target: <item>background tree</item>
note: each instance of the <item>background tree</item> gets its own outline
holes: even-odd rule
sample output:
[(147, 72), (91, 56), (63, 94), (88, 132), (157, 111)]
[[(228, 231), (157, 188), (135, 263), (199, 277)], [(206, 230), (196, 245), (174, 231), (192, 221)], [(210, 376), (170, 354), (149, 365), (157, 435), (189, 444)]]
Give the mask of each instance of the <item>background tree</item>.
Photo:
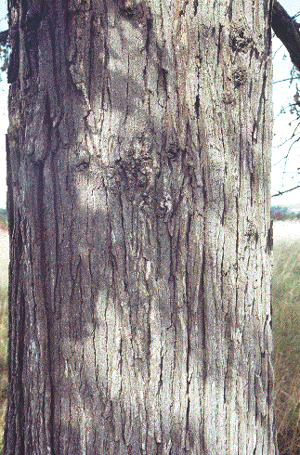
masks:
[(282, 42), (288, 51), (290, 55), (292, 62), (299, 71), (300, 65), (300, 38), (299, 25), (294, 18), (291, 18), (282, 6), (275, 0), (273, 5), (272, 16), (272, 27), (276, 35)]
[(0, 65), (1, 63), (0, 69), (2, 72), (7, 70), (8, 66), (9, 56), (8, 34), (8, 30), (5, 31), (1, 32), (0, 33)]
[(9, 0), (9, 16), (11, 56), (8, 74), (11, 85), (9, 100), (10, 124), (7, 138), (8, 178), (8, 207), (11, 255), (9, 297), (9, 383), (4, 454), (87, 454), (92, 455), (143, 454), (275, 454), (270, 286), (270, 256), (273, 242), (270, 224), (271, 78), (270, 33), (270, 2), (265, 0), (206, 2), (175, 0), (39, 1)]
[[(299, 172), (298, 166), (295, 157), (296, 147), (299, 140), (299, 90), (298, 85), (300, 54), (300, 40), (299, 25), (296, 21), (297, 15), (291, 18), (281, 5), (276, 0), (273, 7), (272, 22), (272, 27), (276, 35), (281, 41), (289, 53), (291, 60), (294, 65), (291, 70), (290, 77), (283, 80), (274, 80), (275, 83), (284, 83), (286, 93), (294, 91), (289, 102), (282, 105), (279, 113), (275, 119), (275, 127), (274, 144), (275, 148), (279, 149), (275, 163), (281, 167), (282, 177), (282, 189), (274, 191), (272, 191), (272, 196), (279, 196), (299, 188), (298, 176)], [(291, 175), (292, 172), (293, 176), (287, 184), (286, 180), (287, 174)], [(275, 94), (277, 95), (278, 89), (276, 84)], [(279, 185), (275, 178), (277, 189)], [(277, 201), (273, 198), (273, 202)]]

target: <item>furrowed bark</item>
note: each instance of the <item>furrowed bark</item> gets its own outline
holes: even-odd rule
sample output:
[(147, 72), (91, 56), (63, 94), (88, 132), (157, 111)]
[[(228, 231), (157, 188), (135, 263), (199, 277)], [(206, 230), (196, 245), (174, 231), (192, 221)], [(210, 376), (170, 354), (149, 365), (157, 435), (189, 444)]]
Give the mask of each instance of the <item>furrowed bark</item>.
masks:
[(271, 266), (270, 215), (271, 85), (269, 4), (263, 0), (207, 2), (168, 0), (35, 2), (15, 0), (9, 3), (11, 36), (14, 40), (11, 59), (10, 124), (8, 135), (8, 206), (11, 247), (10, 290), (9, 384), (4, 453), (8, 455), (80, 455), (180, 455), (184, 454), (213, 455), (277, 454), (274, 427), (270, 279)]

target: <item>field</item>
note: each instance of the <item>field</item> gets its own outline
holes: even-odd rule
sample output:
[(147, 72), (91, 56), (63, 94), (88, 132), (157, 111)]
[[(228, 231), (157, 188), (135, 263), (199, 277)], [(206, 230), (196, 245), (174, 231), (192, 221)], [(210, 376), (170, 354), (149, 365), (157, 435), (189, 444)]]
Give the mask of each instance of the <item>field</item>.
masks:
[(276, 417), (280, 455), (300, 455), (300, 449), (300, 241), (292, 241), (277, 239), (274, 245), (273, 292), (273, 323), (274, 345), (274, 367), (276, 379), (275, 387)]
[[(287, 239), (280, 235), (280, 231), (274, 232), (277, 236), (274, 243), (273, 301), (274, 352), (274, 365), (276, 380), (275, 392), (276, 414), (280, 455), (300, 455), (300, 449), (300, 310), (300, 241), (295, 239), (292, 235)], [(7, 306), (7, 277), (8, 255), (8, 239), (7, 234), (0, 230), (0, 441), (2, 441), (4, 425), (4, 419), (6, 403), (7, 385), (6, 375), (7, 371), (7, 329), (8, 325)], [(2, 446), (0, 442), (0, 455), (2, 452)], [(283, 232), (287, 232), (285, 224)]]
[(8, 234), (4, 231), (0, 229), (0, 452), (1, 454), (3, 449), (2, 444), (4, 428), (4, 422), (6, 405), (7, 385), (7, 340), (8, 322), (7, 299), (8, 275)]

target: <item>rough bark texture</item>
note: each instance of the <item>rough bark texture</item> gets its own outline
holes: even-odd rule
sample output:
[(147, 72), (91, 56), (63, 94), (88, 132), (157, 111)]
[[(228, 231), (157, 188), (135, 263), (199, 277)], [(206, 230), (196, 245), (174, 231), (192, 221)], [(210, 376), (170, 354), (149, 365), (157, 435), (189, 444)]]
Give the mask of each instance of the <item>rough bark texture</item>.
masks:
[(270, 55), (270, 4), (268, 0), (224, 0), (217, 2), (192, 0), (51, 0), (9, 0), (11, 54), (8, 146), (8, 206), (11, 243), (9, 349), (9, 385), (4, 454), (9, 455), (183, 455), (274, 455), (276, 451), (274, 423), (270, 283), (272, 236), (270, 226), (271, 62)]

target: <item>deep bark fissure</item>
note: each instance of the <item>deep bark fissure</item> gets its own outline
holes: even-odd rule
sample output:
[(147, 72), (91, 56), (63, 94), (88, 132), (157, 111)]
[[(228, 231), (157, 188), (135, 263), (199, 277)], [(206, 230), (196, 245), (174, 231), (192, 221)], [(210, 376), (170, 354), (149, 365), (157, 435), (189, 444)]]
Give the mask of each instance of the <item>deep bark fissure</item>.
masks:
[[(47, 367), (49, 370), (50, 396), (50, 404), (46, 403), (50, 406), (49, 427), (44, 429), (45, 433), (49, 431), (51, 444), (51, 451), (54, 451), (54, 434), (53, 427), (54, 429), (53, 420), (54, 412), (53, 399), (55, 392), (52, 379), (53, 358), (51, 355), (51, 331), (50, 333), (51, 321), (53, 315), (51, 303), (51, 299), (49, 295), (49, 283), (47, 275), (47, 266), (44, 259), (47, 257), (45, 249), (46, 244), (44, 220), (44, 174), (45, 162), (43, 161), (37, 165), (38, 185), (37, 195), (38, 197), (37, 201), (38, 213), (38, 221), (40, 236), (40, 253), (41, 261), (40, 265), (41, 269), (40, 273), (41, 275), (41, 286), (43, 299), (45, 307), (46, 323), (47, 325), (46, 330), (48, 354), (47, 363)], [(45, 108), (47, 113), (49, 112), (48, 99)], [(46, 415), (46, 409), (44, 406), (43, 411)], [(38, 301), (36, 305), (40, 305)], [(49, 123), (49, 116), (47, 120)]]

